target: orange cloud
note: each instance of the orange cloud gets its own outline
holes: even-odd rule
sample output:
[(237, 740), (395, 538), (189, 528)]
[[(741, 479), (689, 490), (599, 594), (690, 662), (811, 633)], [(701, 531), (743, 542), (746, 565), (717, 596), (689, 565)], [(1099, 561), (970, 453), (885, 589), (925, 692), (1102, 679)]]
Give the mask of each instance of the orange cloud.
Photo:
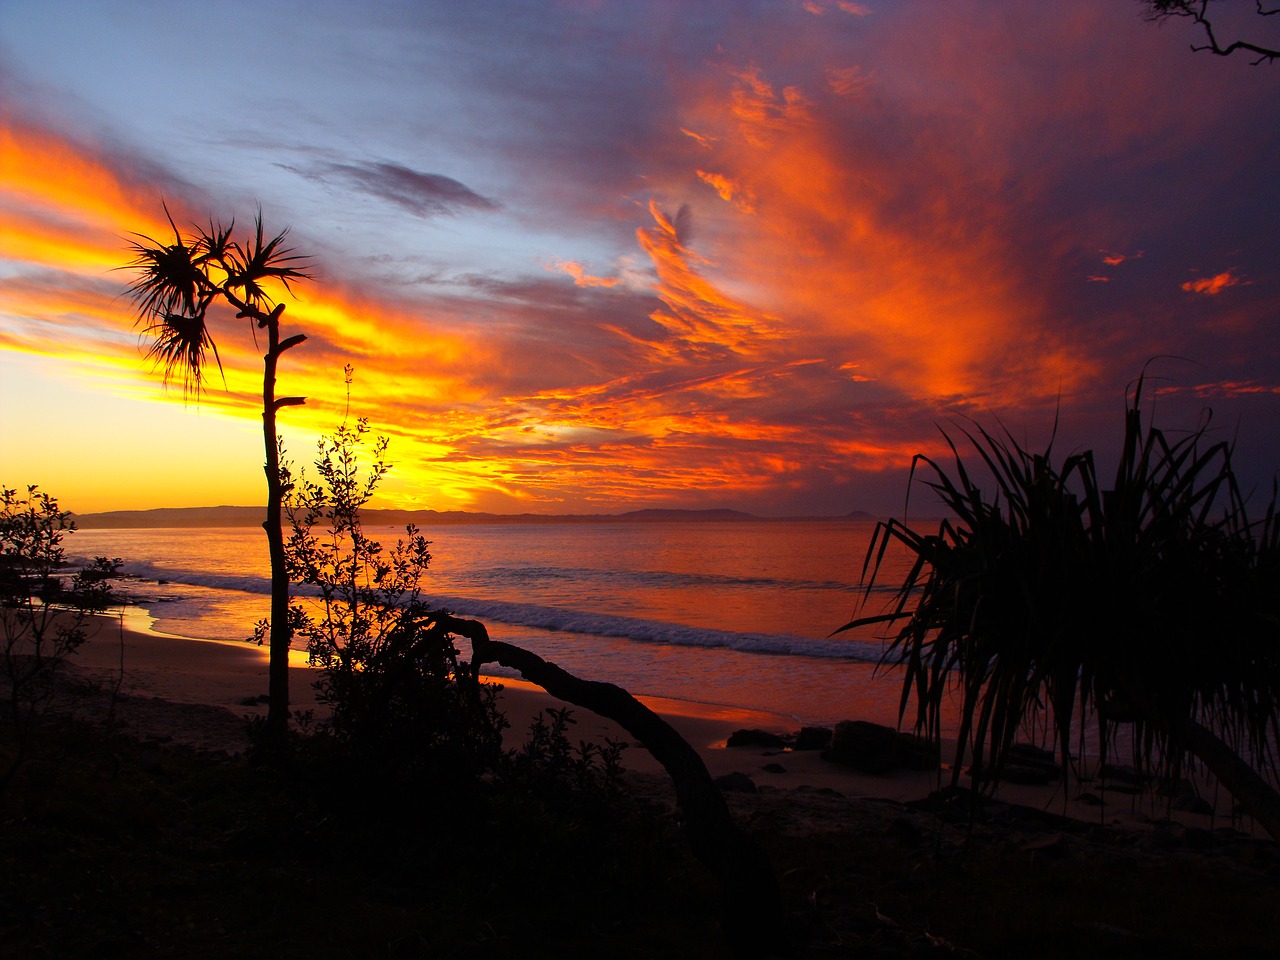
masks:
[(1103, 263), (1109, 266), (1117, 266), (1131, 260), (1140, 259), (1145, 256), (1145, 251), (1140, 250), (1134, 254), (1113, 253), (1105, 250), (1099, 252), (1103, 254)]
[(755, 213), (755, 202), (749, 191), (733, 180), (720, 174), (699, 170), (695, 171), (699, 179), (710, 186), (725, 200), (732, 203), (744, 213)]
[(798, 336), (821, 336), (843, 353), (832, 360), (862, 363), (864, 374), (922, 399), (1002, 394), (1009, 402), (1047, 397), (1088, 377), (1088, 367), (1078, 350), (1035, 322), (1047, 309), (1042, 294), (1003, 266), (1014, 252), (1000, 226), (1017, 215), (1009, 198), (986, 184), (991, 176), (986, 156), (915, 154), (909, 168), (889, 152), (849, 142), (846, 112), (879, 109), (859, 101), (789, 86), (781, 96), (759, 68), (728, 72), (727, 85), (711, 84), (695, 91), (681, 119), (684, 127), (705, 132), (714, 166), (704, 160), (699, 166), (753, 199), (756, 218), (737, 224), (732, 240), (719, 243), (712, 277), (732, 277), (757, 312), (794, 325)]
[(793, 86), (785, 87), (780, 96), (761, 75), (761, 70), (753, 67), (734, 74), (738, 81), (731, 93), (730, 114), (740, 122), (739, 131), (753, 146), (762, 147), (773, 141), (775, 134), (794, 130), (809, 121), (808, 102), (798, 88)]
[(621, 283), (620, 278), (605, 278), (593, 276), (586, 273), (582, 265), (574, 261), (559, 262), (548, 268), (562, 271), (574, 279), (575, 284), (580, 287), (600, 287), (609, 288), (617, 286)]
[(872, 10), (864, 4), (847, 0), (837, 0), (834, 4), (827, 0), (805, 0), (803, 5), (806, 12), (818, 16), (825, 14), (829, 8), (834, 8), (844, 13), (857, 16), (868, 16), (872, 15)]
[(1219, 294), (1225, 289), (1238, 285), (1244, 282), (1238, 277), (1233, 275), (1228, 271), (1209, 278), (1204, 278), (1186, 282), (1181, 285), (1181, 289), (1188, 292), (1197, 293), (1211, 296)]

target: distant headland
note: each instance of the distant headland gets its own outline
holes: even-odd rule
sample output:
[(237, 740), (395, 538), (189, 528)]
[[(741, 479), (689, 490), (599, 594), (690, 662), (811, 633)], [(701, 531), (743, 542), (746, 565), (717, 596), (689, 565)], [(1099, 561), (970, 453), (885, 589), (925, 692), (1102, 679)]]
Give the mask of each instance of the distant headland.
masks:
[[(738, 522), (874, 520), (872, 514), (857, 510), (840, 516), (810, 516), (766, 517), (729, 509), (666, 509), (648, 508), (614, 514), (544, 514), (540, 513), (498, 514), (480, 512), (386, 509), (365, 509), (360, 512), (366, 525), (404, 526), (411, 523), (423, 527), (451, 524), (659, 522)], [(112, 511), (73, 515), (74, 523), (84, 529), (184, 527), (236, 527), (261, 526), (265, 509), (260, 506), (223, 506), (211, 507), (167, 508)]]

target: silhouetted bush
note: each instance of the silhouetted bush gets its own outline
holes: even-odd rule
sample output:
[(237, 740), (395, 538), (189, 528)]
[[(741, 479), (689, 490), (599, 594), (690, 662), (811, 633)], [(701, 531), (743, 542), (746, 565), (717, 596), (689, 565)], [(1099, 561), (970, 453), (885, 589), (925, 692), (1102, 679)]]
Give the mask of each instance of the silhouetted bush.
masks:
[(27, 756), (30, 726), (45, 712), (54, 693), (56, 677), (67, 658), (89, 638), (89, 616), (106, 608), (111, 601), (109, 582), (120, 561), (99, 557), (84, 569), (72, 571), (65, 558), (64, 537), (76, 529), (69, 512), (59, 510), (57, 500), (30, 484), (24, 497), (15, 489), (0, 490), (0, 690), (5, 696), (5, 718), (14, 724), (16, 750), (0, 762), (0, 788)]
[(386, 438), (375, 440), (367, 474), (358, 459), (369, 428), (362, 418), (353, 429), (343, 424), (331, 438), (321, 438), (316, 466), (318, 483), (302, 478), (287, 485), (286, 511), (292, 526), (285, 548), (291, 579), (314, 589), (317, 596), (291, 604), (293, 632), (304, 639), (312, 662), (322, 670), (316, 685), (320, 700), (331, 710), (315, 730), (351, 760), (402, 779), (415, 779), (440, 773), (477, 773), (497, 763), (505, 721), (495, 707), (496, 687), (484, 684), (459, 653), (452, 636), (437, 622), (423, 593), (430, 557), (428, 541), (412, 524), (390, 550), (364, 533), (359, 512), (388, 470)]

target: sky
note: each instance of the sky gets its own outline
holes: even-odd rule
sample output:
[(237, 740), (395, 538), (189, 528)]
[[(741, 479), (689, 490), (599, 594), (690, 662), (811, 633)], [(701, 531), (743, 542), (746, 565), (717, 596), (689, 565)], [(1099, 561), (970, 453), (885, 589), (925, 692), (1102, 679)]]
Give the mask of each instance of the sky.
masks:
[(979, 426), (1061, 454), (1093, 448), (1105, 469), (1119, 442), (1126, 400), (1144, 373), (1143, 409), (1171, 434), (1208, 424), (1208, 438), (1233, 441), (1239, 475), (1264, 498), (1280, 463), (1280, 67), (1192, 52), (1193, 24), (1146, 22), (1136, 1), (875, 0), (457, 2), (0, 0), (0, 484), (37, 484), (75, 512), (262, 502), (261, 351), (245, 319), (210, 314), (220, 360), (195, 399), (154, 369), (128, 288), (131, 239), (171, 237), (165, 205), (180, 229), (233, 220), (242, 237), (260, 210), (268, 232), (284, 231), (314, 277), (284, 297), (283, 333), (309, 337), (281, 361), (279, 392), (309, 399), (281, 413), (280, 434), (295, 464), (313, 461), (317, 437), (360, 415), (392, 445), (381, 505), (506, 513), (605, 513), (653, 507), (740, 509), (764, 515), (902, 514), (913, 455), (947, 457), (946, 437)]

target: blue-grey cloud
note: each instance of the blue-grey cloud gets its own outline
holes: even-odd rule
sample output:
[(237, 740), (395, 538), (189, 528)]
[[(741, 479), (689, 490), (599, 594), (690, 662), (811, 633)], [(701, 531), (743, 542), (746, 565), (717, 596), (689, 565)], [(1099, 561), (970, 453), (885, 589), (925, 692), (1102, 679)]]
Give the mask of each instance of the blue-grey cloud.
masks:
[(326, 163), (308, 170), (292, 167), (284, 167), (308, 179), (330, 185), (341, 185), (392, 203), (422, 217), (430, 217), (455, 214), (461, 210), (498, 210), (499, 203), (477, 193), (459, 181), (441, 174), (420, 172), (386, 160), (359, 163)]

